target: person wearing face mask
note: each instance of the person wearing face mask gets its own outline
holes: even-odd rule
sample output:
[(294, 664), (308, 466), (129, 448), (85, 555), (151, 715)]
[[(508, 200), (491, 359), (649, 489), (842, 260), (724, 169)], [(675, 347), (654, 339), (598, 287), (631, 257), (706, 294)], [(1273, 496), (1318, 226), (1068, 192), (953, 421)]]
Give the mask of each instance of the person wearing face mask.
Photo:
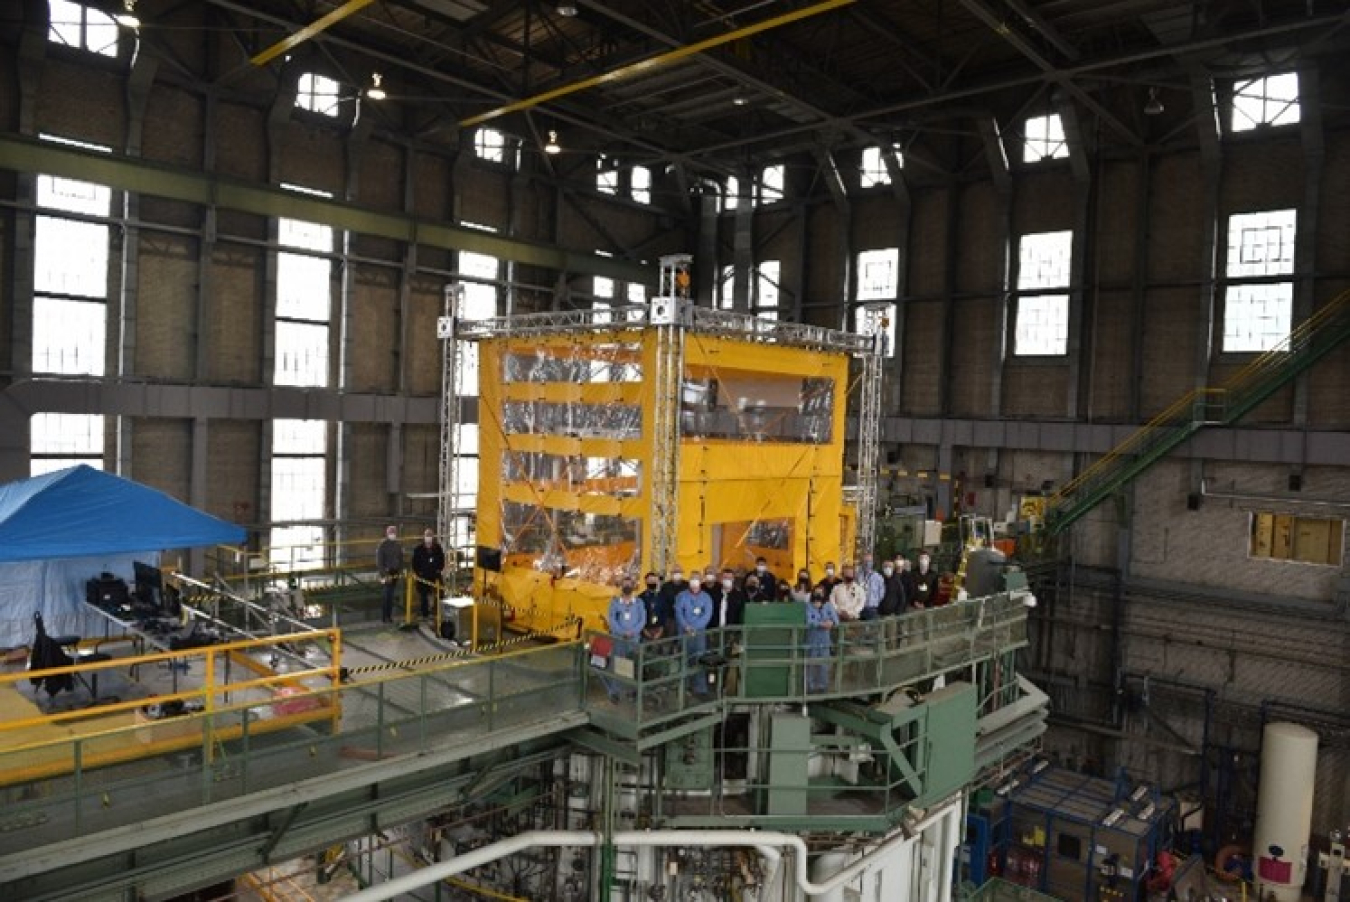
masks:
[(382, 623), (393, 623), (393, 609), (394, 597), (399, 576), (403, 568), (403, 549), (397, 538), (397, 528), (390, 524), (386, 529), (384, 538), (377, 548), (376, 557), (376, 566), (383, 584)]
[(796, 582), (792, 587), (790, 596), (792, 600), (805, 604), (809, 603), (813, 587), (808, 570), (803, 570), (798, 573)]
[(909, 597), (911, 606), (916, 609), (924, 609), (933, 607), (937, 605), (939, 582), (938, 574), (931, 569), (931, 559), (927, 552), (921, 552), (918, 557), (918, 564), (916, 569), (909, 572)]
[(881, 605), (885, 595), (885, 582), (883, 576), (874, 569), (874, 558), (870, 552), (864, 554), (858, 580), (864, 589), (865, 595), (864, 609), (859, 619), (868, 620), (877, 620), (881, 615)]
[(777, 582), (771, 573), (761, 574), (756, 570), (747, 575), (747, 582), (753, 581), (753, 591), (747, 584), (747, 598), (749, 602), (762, 603), (773, 602), (778, 600)]
[[(829, 658), (831, 651), (831, 635), (841, 620), (833, 604), (827, 600), (823, 590), (818, 587), (811, 591), (806, 615), (807, 637), (807, 658), (819, 660)], [(827, 664), (823, 663), (809, 665), (806, 669), (806, 689), (808, 693), (822, 692), (828, 689), (829, 677)]]
[(904, 575), (892, 561), (884, 561), (882, 569), (882, 575), (885, 585), (885, 592), (880, 609), (881, 616), (890, 617), (905, 614), (908, 605)]
[[(611, 601), (606, 618), (609, 633), (613, 640), (610, 665), (610, 669), (615, 669), (617, 659), (633, 657), (645, 620), (645, 612), (635, 595), (635, 586), (631, 578), (625, 577), (621, 583), (620, 594)], [(621, 686), (611, 678), (604, 678), (611, 703), (620, 700)]]
[(834, 562), (826, 562), (824, 573), (825, 571), (825, 575), (823, 579), (817, 583), (818, 587), (822, 588), (827, 599), (829, 599), (834, 589), (840, 582)]
[(768, 567), (766, 557), (757, 557), (754, 571), (759, 581), (761, 593), (769, 593), (767, 600), (776, 600), (778, 580)]
[(658, 640), (665, 635), (665, 624), (673, 615), (662, 608), (660, 603), (659, 578), (655, 572), (649, 572), (644, 576), (645, 589), (637, 596), (643, 606), (645, 619), (642, 635), (643, 640), (649, 642)]
[(744, 610), (749, 598), (746, 589), (735, 586), (734, 571), (730, 568), (723, 568), (718, 589), (720, 594), (716, 603), (717, 615), (713, 624), (719, 627), (742, 625), (744, 621)]
[(677, 564), (672, 571), (670, 579), (663, 583), (660, 589), (660, 608), (666, 616), (665, 625), (665, 635), (669, 637), (679, 635), (675, 619), (675, 607), (678, 596), (687, 589), (688, 585), (682, 568)]
[(682, 637), (686, 660), (690, 671), (689, 683), (691, 691), (698, 696), (706, 696), (709, 691), (708, 675), (697, 662), (707, 650), (706, 630), (712, 618), (713, 610), (710, 598), (702, 589), (700, 576), (691, 577), (685, 589), (675, 598), (675, 618), (678, 634)]
[(427, 528), (424, 532), (422, 543), (415, 548), (412, 557), (411, 565), (414, 574), (417, 578), (415, 583), (419, 599), (420, 618), (426, 619), (431, 616), (431, 599), (439, 596), (441, 579), (446, 565), (446, 557), (443, 548), (436, 540), (433, 530)]
[(714, 605), (714, 611), (719, 606), (723, 597), (723, 588), (716, 571), (712, 567), (708, 567), (703, 573), (701, 583), (704, 592), (708, 594)]
[(846, 564), (842, 569), (841, 579), (831, 592), (828, 598), (833, 605), (841, 622), (852, 622), (860, 619), (866, 604), (866, 593), (864, 588), (856, 582), (854, 568)]

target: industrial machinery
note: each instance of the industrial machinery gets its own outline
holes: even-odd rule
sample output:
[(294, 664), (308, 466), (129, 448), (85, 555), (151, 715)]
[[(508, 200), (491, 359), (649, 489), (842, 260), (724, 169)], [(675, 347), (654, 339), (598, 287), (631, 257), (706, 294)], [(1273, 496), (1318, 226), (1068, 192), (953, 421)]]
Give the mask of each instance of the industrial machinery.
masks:
[[(445, 446), (442, 456), (441, 505), (445, 511), (460, 511), (457, 468), (461, 393), (477, 360), (479, 481), (475, 586), (501, 599), (524, 628), (552, 625), (573, 615), (598, 628), (620, 575), (714, 567), (750, 568), (760, 556), (781, 576), (802, 565), (821, 573), (826, 562), (852, 559), (854, 548), (873, 546), (881, 337), (773, 321), (694, 305), (687, 296), (689, 257), (680, 255), (662, 259), (661, 293), (648, 304), (602, 309), (520, 314), (476, 321), (457, 317), (453, 289), (439, 330), (446, 344)], [(845, 421), (854, 364), (862, 441), (856, 442), (856, 485), (845, 488)]]

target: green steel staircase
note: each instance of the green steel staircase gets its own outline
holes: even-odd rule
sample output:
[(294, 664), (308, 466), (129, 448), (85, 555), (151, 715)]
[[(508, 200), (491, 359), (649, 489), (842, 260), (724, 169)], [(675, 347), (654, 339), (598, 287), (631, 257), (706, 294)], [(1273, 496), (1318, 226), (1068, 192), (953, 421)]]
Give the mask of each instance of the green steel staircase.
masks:
[(1204, 427), (1233, 424), (1335, 348), (1350, 335), (1350, 290), (1317, 311), (1278, 345), (1263, 353), (1221, 387), (1191, 390), (1060, 489), (1048, 500), (1046, 527), (1051, 536), (1061, 532)]

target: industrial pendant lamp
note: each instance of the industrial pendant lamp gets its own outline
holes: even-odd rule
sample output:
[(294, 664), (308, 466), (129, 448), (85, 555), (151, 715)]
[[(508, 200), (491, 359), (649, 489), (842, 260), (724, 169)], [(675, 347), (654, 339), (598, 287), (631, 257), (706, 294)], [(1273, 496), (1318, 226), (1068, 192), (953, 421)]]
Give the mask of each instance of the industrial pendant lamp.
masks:
[(1152, 86), (1149, 90), (1149, 97), (1142, 111), (1147, 115), (1152, 116), (1161, 115), (1165, 109), (1164, 105), (1158, 97), (1158, 89)]
[(561, 153), (561, 147), (558, 141), (558, 135), (556, 130), (549, 129), (547, 142), (544, 146), (544, 153), (551, 155), (555, 155)]
[(387, 94), (382, 85), (382, 75), (376, 71), (372, 75), (372, 83), (366, 92), (366, 96), (370, 99), (376, 101), (381, 101), (387, 98)]
[(135, 13), (136, 0), (124, 0), (122, 12), (114, 14), (113, 19), (120, 26), (134, 30), (139, 28), (141, 23), (138, 17)]

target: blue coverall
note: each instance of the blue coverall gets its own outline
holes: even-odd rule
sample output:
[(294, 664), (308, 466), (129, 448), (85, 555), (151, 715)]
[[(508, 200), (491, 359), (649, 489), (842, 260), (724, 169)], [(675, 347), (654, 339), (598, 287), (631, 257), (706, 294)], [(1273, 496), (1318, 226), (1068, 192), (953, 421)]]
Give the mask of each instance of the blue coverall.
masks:
[[(629, 595), (626, 601), (622, 596), (612, 599), (607, 614), (607, 626), (613, 641), (611, 660), (611, 669), (614, 660), (620, 657), (632, 658), (639, 639), (640, 633), (646, 619), (645, 607), (637, 601), (635, 596)], [(621, 688), (612, 678), (606, 678), (605, 682), (610, 698), (617, 699)]]
[(706, 672), (694, 663), (707, 651), (706, 629), (712, 617), (713, 605), (711, 598), (700, 590), (696, 593), (687, 588), (676, 597), (675, 608), (675, 617), (677, 629), (683, 640), (686, 660), (691, 672), (689, 683), (691, 691), (697, 694), (708, 694), (709, 686)]
[[(810, 603), (806, 612), (807, 636), (807, 656), (812, 659), (827, 658), (831, 655), (831, 632), (839, 626), (839, 616), (833, 604), (827, 601), (822, 604)], [(827, 690), (829, 681), (828, 667), (824, 664), (813, 664), (808, 666), (806, 680), (807, 692), (821, 692)]]

